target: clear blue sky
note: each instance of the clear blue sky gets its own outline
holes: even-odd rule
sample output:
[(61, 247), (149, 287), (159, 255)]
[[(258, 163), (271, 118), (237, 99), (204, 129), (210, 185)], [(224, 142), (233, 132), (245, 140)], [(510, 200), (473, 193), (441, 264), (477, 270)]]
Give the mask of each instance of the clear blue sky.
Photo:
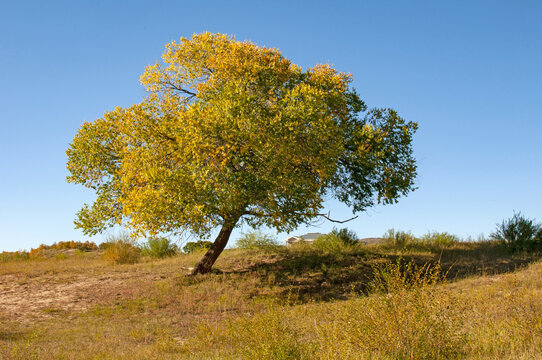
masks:
[[(414, 146), (419, 167), (418, 190), (394, 205), (375, 207), (347, 225), (361, 236), (379, 236), (391, 227), (422, 234), (429, 230), (448, 231), (464, 237), (493, 232), (496, 223), (518, 211), (542, 221), (542, 148), (540, 138), (542, 131), (542, 2), (533, 1), (200, 1), (58, 1), (5, 1), (0, 12), (0, 250), (28, 249), (43, 243), (86, 239), (73, 225), (74, 215), (84, 202), (93, 201), (92, 193), (77, 185), (66, 183), (65, 151), (81, 123), (101, 117), (106, 110), (139, 102), (146, 95), (138, 80), (146, 65), (158, 61), (167, 42), (205, 31), (233, 34), (239, 40), (248, 39), (260, 45), (279, 48), (285, 56), (304, 67), (329, 62), (340, 70), (353, 73), (355, 87), (369, 106), (394, 107), (404, 118), (420, 123)], [(338, 218), (350, 216), (346, 208), (331, 201), (325, 209)], [(334, 224), (324, 223), (318, 228), (301, 228), (293, 234), (308, 231), (328, 232)], [(99, 242), (104, 237), (98, 236), (90, 239)]]

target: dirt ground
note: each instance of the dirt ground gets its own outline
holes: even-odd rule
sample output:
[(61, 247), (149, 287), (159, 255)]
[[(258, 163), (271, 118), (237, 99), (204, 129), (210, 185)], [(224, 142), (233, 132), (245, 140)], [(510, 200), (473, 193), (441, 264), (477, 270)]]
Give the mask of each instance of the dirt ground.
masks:
[(126, 271), (117, 271), (104, 273), (89, 271), (75, 274), (69, 271), (63, 272), (36, 274), (0, 274), (0, 317), (20, 322), (33, 321), (43, 318), (49, 318), (60, 313), (68, 315), (75, 312), (82, 312), (98, 304), (105, 305), (115, 304), (122, 299), (128, 299), (139, 295), (144, 292), (145, 286), (166, 277), (161, 274), (143, 269), (131, 269)]

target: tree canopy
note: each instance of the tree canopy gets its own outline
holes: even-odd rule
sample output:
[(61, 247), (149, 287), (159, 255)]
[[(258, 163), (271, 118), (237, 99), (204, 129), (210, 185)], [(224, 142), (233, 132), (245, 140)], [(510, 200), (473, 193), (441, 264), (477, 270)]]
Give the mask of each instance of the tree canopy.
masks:
[(352, 75), (337, 71), (329, 65), (320, 65), (304, 70), (284, 57), (277, 49), (261, 47), (247, 41), (241, 42), (228, 35), (204, 33), (167, 44), (162, 62), (147, 67), (140, 79), (148, 93), (141, 103), (107, 112), (99, 119), (83, 124), (67, 150), (69, 175), (68, 181), (81, 184), (96, 191), (97, 197), (93, 204), (83, 206), (74, 223), (87, 234), (95, 234), (120, 223), (139, 234), (182, 231), (187, 230), (199, 236), (208, 236), (216, 227), (221, 229), (213, 245), (195, 269), (195, 273), (208, 271), (226, 244), (233, 228), (243, 222), (255, 228), (264, 225), (282, 231), (289, 231), (322, 215), (323, 201), (332, 196), (359, 212), (377, 203), (392, 203), (414, 189), (416, 167), (412, 152), (412, 137), (417, 127), (416, 123), (404, 121), (393, 109), (368, 109), (352, 87)]

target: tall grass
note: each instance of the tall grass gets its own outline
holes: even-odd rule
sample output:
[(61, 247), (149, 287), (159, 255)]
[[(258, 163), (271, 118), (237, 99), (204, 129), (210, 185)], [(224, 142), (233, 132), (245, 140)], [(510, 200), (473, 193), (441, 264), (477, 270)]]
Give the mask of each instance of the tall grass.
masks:
[(21, 261), (30, 259), (29, 253), (24, 251), (8, 252), (3, 251), (0, 255), (0, 263), (14, 261)]
[(454, 298), (442, 298), (437, 291), (437, 284), (442, 281), (443, 275), (438, 264), (419, 267), (412, 263), (399, 262), (376, 266), (372, 288), (375, 294), (369, 297), (363, 296), (341, 303), (299, 305), (291, 308), (270, 304), (264, 312), (257, 315), (232, 318), (225, 324), (209, 324), (200, 328), (198, 334), (185, 345), (184, 352), (218, 349), (214, 354), (217, 358), (256, 359), (459, 359), (464, 355), (466, 339), (462, 326), (462, 315), (460, 311), (450, 311), (450, 306), (456, 305)]
[(410, 232), (402, 231), (393, 229), (389, 229), (383, 236), (383, 244), (389, 247), (402, 248), (406, 248), (412, 246), (449, 246), (457, 243), (461, 241), (461, 239), (455, 235), (444, 232), (437, 232), (435, 231), (429, 232), (420, 237), (417, 237)]

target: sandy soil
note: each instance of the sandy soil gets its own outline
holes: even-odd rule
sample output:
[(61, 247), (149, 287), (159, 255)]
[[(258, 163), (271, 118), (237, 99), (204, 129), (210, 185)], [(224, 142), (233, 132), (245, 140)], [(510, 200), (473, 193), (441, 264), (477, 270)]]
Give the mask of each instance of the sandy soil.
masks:
[(0, 316), (14, 320), (23, 321), (52, 316), (59, 313), (84, 311), (96, 304), (106, 304), (131, 297), (141, 291), (141, 286), (136, 286), (156, 276), (149, 274), (132, 273), (118, 273), (92, 277), (87, 274), (64, 276), (58, 274), (33, 277), (20, 276), (12, 274), (0, 275)]

